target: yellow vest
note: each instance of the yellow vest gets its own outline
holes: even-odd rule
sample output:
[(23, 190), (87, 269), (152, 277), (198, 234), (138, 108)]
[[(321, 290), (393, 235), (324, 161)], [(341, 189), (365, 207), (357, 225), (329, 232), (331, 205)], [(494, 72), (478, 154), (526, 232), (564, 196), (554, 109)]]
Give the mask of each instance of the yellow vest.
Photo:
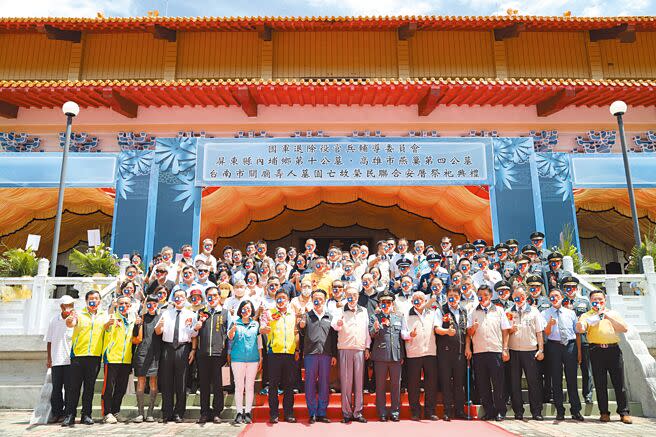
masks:
[(103, 349), (104, 327), (107, 319), (105, 314), (98, 312), (94, 315), (90, 314), (87, 308), (85, 308), (77, 317), (77, 323), (73, 330), (71, 354), (71, 358), (78, 356), (101, 356)]
[(104, 363), (122, 364), (131, 364), (132, 360), (132, 343), (134, 322), (128, 321), (127, 326), (118, 312), (115, 317), (119, 320), (119, 324), (110, 326), (106, 332), (104, 337), (103, 360)]
[(286, 314), (281, 313), (276, 309), (269, 310), (269, 324), (271, 331), (268, 335), (267, 349), (269, 353), (279, 353), (294, 354), (296, 347), (296, 329), (295, 331), (296, 318), (295, 314), (289, 307)]

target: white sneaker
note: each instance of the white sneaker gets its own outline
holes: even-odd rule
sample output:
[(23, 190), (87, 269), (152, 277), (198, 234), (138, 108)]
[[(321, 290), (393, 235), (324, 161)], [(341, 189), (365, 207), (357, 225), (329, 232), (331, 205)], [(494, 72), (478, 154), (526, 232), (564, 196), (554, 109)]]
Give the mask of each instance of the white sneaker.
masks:
[(145, 420), (144, 419), (143, 415), (137, 415), (133, 420), (134, 423), (141, 423)]
[(114, 424), (118, 423), (118, 422), (116, 418), (112, 413), (108, 414), (104, 417), (103, 423), (110, 424)]
[(145, 422), (151, 423), (156, 421), (155, 420), (153, 416), (148, 416), (145, 418)]

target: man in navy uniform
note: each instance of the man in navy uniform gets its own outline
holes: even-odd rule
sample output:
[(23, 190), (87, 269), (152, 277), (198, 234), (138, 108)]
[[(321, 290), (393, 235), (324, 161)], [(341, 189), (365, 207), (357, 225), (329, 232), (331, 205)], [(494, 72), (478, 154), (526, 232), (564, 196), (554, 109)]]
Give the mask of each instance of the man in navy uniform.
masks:
[(530, 239), (533, 246), (535, 246), (538, 257), (544, 262), (548, 256), (551, 252), (547, 249), (543, 247), (544, 243), (544, 233), (537, 231), (530, 234)]
[(557, 252), (551, 252), (547, 257), (547, 268), (545, 272), (545, 283), (547, 289), (558, 288), (560, 284), (560, 281), (564, 274), (562, 267), (562, 254), (556, 251)]

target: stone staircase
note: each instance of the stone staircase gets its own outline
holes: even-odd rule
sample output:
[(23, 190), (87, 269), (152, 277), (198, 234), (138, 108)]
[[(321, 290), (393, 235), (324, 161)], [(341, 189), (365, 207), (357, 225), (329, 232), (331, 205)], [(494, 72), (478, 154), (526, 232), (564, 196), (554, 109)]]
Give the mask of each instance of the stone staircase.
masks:
[[(254, 400), (253, 415), (254, 421), (265, 422), (269, 417), (268, 396), (259, 394), (260, 384), (259, 379), (256, 383), (256, 395)], [(200, 396), (197, 392), (187, 395), (187, 408), (185, 419), (194, 420), (200, 416)], [(329, 419), (337, 421), (342, 418), (340, 393), (331, 393), (327, 412)], [(121, 412), (121, 416), (128, 419), (137, 417), (136, 398), (135, 394), (126, 394), (123, 401)], [(579, 394), (582, 404), (581, 414), (587, 418), (594, 419), (599, 418), (599, 410), (596, 401), (596, 394), (593, 390), (593, 404), (585, 404), (580, 388)], [(297, 419), (306, 420), (308, 416), (304, 393), (294, 394), (294, 414)], [(101, 394), (103, 382), (101, 378), (96, 381), (92, 416), (96, 419), (101, 420)], [(364, 416), (369, 420), (376, 420), (375, 395), (366, 393), (364, 397)], [(221, 415), (223, 420), (232, 420), (236, 413), (234, 406), (234, 395), (225, 393), (225, 408)], [(410, 419), (411, 415), (407, 393), (401, 393), (401, 419)], [(556, 417), (556, 410), (553, 404), (544, 404), (542, 414), (547, 419)], [(524, 400), (525, 417), (530, 417), (528, 402), (528, 392), (525, 379), (523, 381), (522, 396)], [(631, 415), (638, 416), (643, 416), (642, 405), (638, 402), (629, 402)], [(615, 414), (616, 406), (614, 389), (609, 389), (609, 407), (611, 414)], [(470, 413), (473, 418), (484, 415), (484, 409), (479, 405), (472, 405)], [(440, 418), (443, 414), (442, 395), (438, 392), (436, 413)], [(160, 418), (161, 394), (157, 398), (155, 417)], [(564, 390), (566, 418), (570, 413), (566, 390)], [(279, 396), (280, 409), (279, 416), (283, 419), (282, 396)], [(512, 407), (508, 406), (507, 417), (511, 419), (514, 415)], [(581, 387), (582, 382), (580, 374), (578, 380), (578, 386)], [(386, 397), (389, 405), (390, 396), (388, 391)], [(420, 400), (423, 404), (423, 392)]]

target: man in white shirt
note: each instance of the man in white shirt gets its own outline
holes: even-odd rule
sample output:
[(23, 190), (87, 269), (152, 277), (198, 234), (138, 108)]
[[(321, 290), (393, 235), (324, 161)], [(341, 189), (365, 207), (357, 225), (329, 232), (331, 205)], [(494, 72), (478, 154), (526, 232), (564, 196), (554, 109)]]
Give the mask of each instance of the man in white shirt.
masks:
[(216, 273), (217, 269), (217, 260), (212, 254), (214, 246), (213, 240), (209, 238), (205, 238), (202, 243), (201, 252), (194, 259), (194, 266), (198, 267), (198, 262), (200, 261), (208, 265), (212, 273)]
[(368, 257), (368, 270), (375, 266), (379, 268), (381, 272), (381, 281), (386, 289), (388, 285), (390, 280), (390, 265), (391, 257), (387, 253), (388, 247), (386, 241), (382, 240), (377, 243), (377, 253), (373, 254)]
[(181, 424), (186, 408), (187, 366), (193, 362), (195, 356), (198, 332), (194, 329), (197, 319), (196, 313), (184, 307), (187, 299), (185, 290), (177, 290), (172, 297), (174, 305), (163, 312), (162, 316), (155, 329), (156, 334), (162, 335), (162, 349), (160, 361), (160, 381), (162, 396), (162, 420), (164, 424), (171, 420)]
[(397, 249), (398, 247), (398, 253), (396, 253), (392, 256), (390, 265), (391, 273), (391, 277), (396, 277), (401, 275), (398, 268), (398, 261), (402, 259), (408, 261), (411, 266), (414, 260), (414, 256), (408, 252), (408, 242), (406, 238), (401, 238), (398, 241)]
[(62, 395), (62, 388), (67, 396), (70, 370), (70, 362), (71, 342), (73, 329), (66, 326), (66, 319), (71, 313), (74, 307), (74, 299), (70, 296), (66, 295), (59, 299), (60, 309), (62, 311), (51, 319), (44, 339), (47, 343), (47, 367), (51, 369), (52, 385), (52, 393), (50, 398), (51, 408), (51, 414), (48, 423), (57, 423), (63, 421), (64, 413), (65, 401)]
[[(491, 290), (495, 290), (494, 286), (502, 279), (501, 274), (497, 271), (489, 268), (489, 261), (486, 255), (481, 254), (474, 257), (478, 267), (478, 271), (471, 276), (474, 286), (477, 288), (484, 284), (488, 286)], [(493, 300), (498, 298), (496, 291), (493, 291)]]
[(469, 360), (472, 355), (471, 346), (473, 342), (474, 368), (482, 405), (485, 411), (485, 416), (481, 419), (501, 421), (505, 419), (506, 407), (504, 400), (504, 363), (510, 359), (508, 344), (509, 331), (511, 327), (504, 310), (491, 302), (492, 290), (486, 285), (482, 285), (478, 290), (479, 305), (469, 314), (468, 321), (465, 355)]

